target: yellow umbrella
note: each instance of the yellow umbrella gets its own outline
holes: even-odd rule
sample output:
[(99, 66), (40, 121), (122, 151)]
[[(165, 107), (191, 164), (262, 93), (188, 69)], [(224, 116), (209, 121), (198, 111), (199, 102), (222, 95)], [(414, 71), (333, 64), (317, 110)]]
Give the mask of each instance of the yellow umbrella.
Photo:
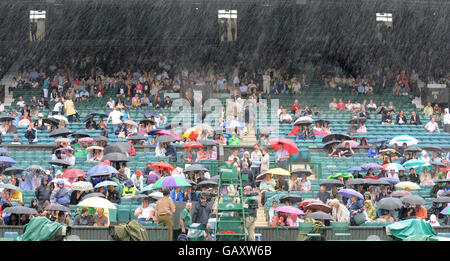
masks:
[(407, 189), (412, 190), (416, 190), (420, 189), (420, 186), (417, 184), (412, 182), (406, 181), (404, 182), (400, 182), (395, 185), (396, 188), (401, 188), (407, 190)]
[(274, 169), (269, 169), (266, 173), (272, 174), (273, 175), (290, 176), (291, 174), (290, 172), (282, 168), (272, 168)]
[(183, 137), (188, 138), (199, 138), (197, 137), (201, 134), (202, 130), (197, 129), (194, 127), (193, 127), (189, 129), (184, 132)]
[(79, 202), (78, 206), (89, 207), (96, 208), (115, 209), (116, 209), (115, 205), (107, 199), (99, 197), (91, 197)]

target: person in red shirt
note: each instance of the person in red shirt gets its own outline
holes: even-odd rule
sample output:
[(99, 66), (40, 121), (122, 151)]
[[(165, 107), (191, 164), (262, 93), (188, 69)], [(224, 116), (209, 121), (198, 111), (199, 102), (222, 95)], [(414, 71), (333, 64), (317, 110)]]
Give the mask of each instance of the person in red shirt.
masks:
[(20, 117), (19, 121), (20, 121), (24, 119), (28, 119), (31, 123), (31, 118), (28, 116), (28, 112), (26, 111), (24, 111), (24, 115), (21, 117)]
[(416, 205), (414, 208), (416, 214), (416, 218), (418, 219), (422, 219), (426, 220), (428, 217), (427, 209), (420, 205)]
[(337, 110), (345, 110), (346, 109), (345, 105), (342, 100), (343, 99), (339, 99), (339, 103), (337, 105)]
[(291, 111), (294, 115), (295, 114), (297, 110), (301, 110), (301, 106), (298, 101), (298, 99), (295, 99), (294, 104), (293, 103), (291, 107)]

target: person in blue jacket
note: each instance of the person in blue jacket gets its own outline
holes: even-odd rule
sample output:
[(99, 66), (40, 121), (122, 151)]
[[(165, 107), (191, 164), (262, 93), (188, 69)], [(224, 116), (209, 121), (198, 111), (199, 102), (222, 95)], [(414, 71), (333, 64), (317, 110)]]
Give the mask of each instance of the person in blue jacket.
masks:
[(368, 152), (368, 156), (371, 158), (373, 158), (379, 154), (379, 151), (376, 144), (374, 143), (371, 148), (369, 148)]
[(170, 198), (175, 202), (183, 202), (183, 191), (182, 193), (181, 188), (175, 188), (171, 190), (170, 194)]
[(351, 201), (349, 201), (350, 205), (349, 207), (350, 217), (350, 221), (352, 226), (353, 226), (357, 225), (354, 219), (354, 216), (358, 214), (363, 212), (364, 210), (363, 200), (361, 200), (357, 197), (352, 195), (351, 197)]
[(59, 180), (57, 183), (57, 186), (53, 191), (50, 198), (51, 203), (57, 203), (63, 205), (68, 205), (70, 201), (69, 194), (69, 189), (65, 187), (64, 186), (64, 182), (63, 180)]

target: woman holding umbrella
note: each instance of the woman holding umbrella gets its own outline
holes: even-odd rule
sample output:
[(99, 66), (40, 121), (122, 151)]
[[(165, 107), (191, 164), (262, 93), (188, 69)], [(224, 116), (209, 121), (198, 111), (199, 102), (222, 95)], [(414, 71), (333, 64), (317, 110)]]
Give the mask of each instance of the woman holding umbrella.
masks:
[(340, 202), (338, 199), (331, 199), (328, 203), (328, 205), (332, 207), (332, 211), (333, 221), (338, 222), (350, 222), (350, 214), (348, 209), (342, 204)]
[(357, 225), (356, 221), (355, 220), (355, 216), (361, 213), (363, 213), (364, 209), (364, 206), (361, 199), (354, 195), (351, 195), (351, 201), (349, 206), (350, 218), (350, 222), (353, 226)]

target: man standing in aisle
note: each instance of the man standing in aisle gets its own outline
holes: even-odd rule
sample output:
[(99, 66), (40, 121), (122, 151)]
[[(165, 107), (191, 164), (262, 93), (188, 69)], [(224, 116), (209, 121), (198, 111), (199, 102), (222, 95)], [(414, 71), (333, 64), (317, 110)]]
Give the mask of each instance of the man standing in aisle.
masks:
[(174, 212), (175, 214), (176, 209), (175, 205), (171, 198), (169, 197), (170, 193), (170, 191), (166, 188), (162, 189), (163, 194), (163, 198), (160, 199), (156, 202), (155, 215), (157, 218), (157, 223), (161, 225), (161, 223), (168, 227), (169, 233), (169, 241), (173, 241), (173, 223), (172, 216)]

